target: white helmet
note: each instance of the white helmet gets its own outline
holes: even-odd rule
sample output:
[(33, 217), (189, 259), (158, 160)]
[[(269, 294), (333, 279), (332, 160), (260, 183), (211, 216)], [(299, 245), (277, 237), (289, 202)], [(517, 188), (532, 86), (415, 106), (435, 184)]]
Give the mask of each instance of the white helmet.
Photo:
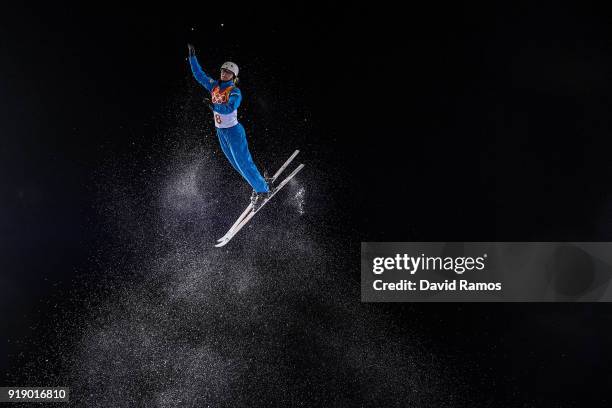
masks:
[(221, 69), (225, 69), (231, 72), (237, 77), (239, 72), (239, 68), (238, 67), (235, 63), (229, 61), (222, 64)]

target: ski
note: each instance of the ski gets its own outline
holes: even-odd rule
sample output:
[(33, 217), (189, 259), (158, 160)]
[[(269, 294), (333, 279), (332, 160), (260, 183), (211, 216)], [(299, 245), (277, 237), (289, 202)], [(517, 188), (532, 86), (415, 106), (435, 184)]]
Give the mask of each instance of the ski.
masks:
[[(223, 237), (219, 238), (216, 242), (221, 242), (225, 240), (240, 223), (249, 213), (254, 206), (250, 203), (240, 216), (230, 228)], [(272, 185), (275, 181), (289, 165), (293, 160), (299, 153), (299, 150), (295, 150), (293, 153), (272, 177), (271, 183)]]
[(215, 245), (215, 247), (222, 247), (226, 245), (253, 217), (256, 213), (260, 211), (273, 197), (279, 191), (304, 167), (304, 164), (301, 164), (288, 176), (276, 187), (274, 189), (272, 193), (261, 205), (257, 211), (252, 210), (232, 229), (228, 233), (222, 240)]

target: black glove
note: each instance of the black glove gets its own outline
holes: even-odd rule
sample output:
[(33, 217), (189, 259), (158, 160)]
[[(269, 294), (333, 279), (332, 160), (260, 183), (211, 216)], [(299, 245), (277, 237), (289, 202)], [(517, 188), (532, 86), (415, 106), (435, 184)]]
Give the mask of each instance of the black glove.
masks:
[(188, 44), (189, 56), (190, 57), (195, 56), (195, 49), (193, 45), (192, 44)]
[(213, 111), (213, 105), (211, 99), (208, 97), (204, 97), (203, 99), (204, 103), (208, 106), (211, 111)]

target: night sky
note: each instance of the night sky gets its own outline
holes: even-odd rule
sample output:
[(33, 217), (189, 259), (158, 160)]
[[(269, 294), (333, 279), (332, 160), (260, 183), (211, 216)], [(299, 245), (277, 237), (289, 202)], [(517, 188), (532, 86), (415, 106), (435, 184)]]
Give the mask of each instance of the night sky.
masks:
[[(123, 7), (9, 6), (0, 15), (0, 280), (2, 385), (71, 385), (74, 406), (469, 406), (543, 407), (610, 406), (611, 310), (606, 304), (364, 304), (359, 301), (359, 243), (365, 241), (612, 241), (612, 199), (610, 150), (612, 86), (612, 15), (584, 5), (411, 6), (401, 11), (389, 5), (351, 6), (305, 3), (280, 7), (224, 5)], [(240, 65), (241, 116), (256, 163), (272, 171), (297, 148), (306, 167), (283, 195), (222, 251), (211, 247), (247, 203), (250, 191), (222, 158), (201, 89), (192, 77), (187, 61), (187, 43), (194, 43), (200, 63), (211, 76), (226, 59)]]

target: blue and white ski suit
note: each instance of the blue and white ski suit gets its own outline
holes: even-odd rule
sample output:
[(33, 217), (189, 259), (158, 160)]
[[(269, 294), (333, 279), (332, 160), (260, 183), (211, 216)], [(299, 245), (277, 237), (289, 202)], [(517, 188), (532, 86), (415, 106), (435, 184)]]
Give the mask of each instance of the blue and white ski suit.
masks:
[(211, 78), (205, 74), (194, 55), (188, 58), (195, 79), (206, 89), (210, 92), (217, 135), (222, 149), (231, 164), (251, 186), (257, 193), (269, 192), (269, 187), (254, 163), (249, 151), (244, 128), (237, 120), (237, 111), (242, 99), (240, 91), (235, 85), (233, 81), (219, 81)]

